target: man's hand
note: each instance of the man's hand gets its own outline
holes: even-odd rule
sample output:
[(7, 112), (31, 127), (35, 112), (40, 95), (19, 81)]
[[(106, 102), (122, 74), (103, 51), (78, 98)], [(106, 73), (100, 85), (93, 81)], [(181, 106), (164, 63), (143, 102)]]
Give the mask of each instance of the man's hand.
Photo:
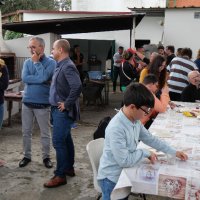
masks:
[(150, 151), (150, 155), (151, 154), (148, 158), (151, 162), (153, 164), (158, 160), (157, 157), (158, 156), (154, 153)]
[(41, 54), (35, 51), (34, 51), (31, 58), (33, 62), (39, 62), (39, 60), (41, 56)]
[(64, 102), (58, 102), (58, 108), (61, 112), (65, 110)]
[(188, 157), (185, 153), (181, 151), (177, 151), (176, 153), (176, 157), (180, 158), (181, 160), (185, 161), (189, 158)]

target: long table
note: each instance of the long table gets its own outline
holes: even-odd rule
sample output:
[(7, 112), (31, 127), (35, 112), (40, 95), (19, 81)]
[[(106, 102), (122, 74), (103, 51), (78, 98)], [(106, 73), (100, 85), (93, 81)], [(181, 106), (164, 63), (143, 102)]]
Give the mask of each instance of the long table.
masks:
[(138, 148), (145, 148), (155, 152), (158, 157), (158, 161), (154, 164), (150, 164), (148, 158), (142, 161), (132, 168), (124, 168), (122, 171), (116, 186), (112, 193), (112, 199), (118, 199), (126, 197), (130, 192), (150, 194), (169, 197), (176, 199), (180, 199), (193, 200), (200, 199), (200, 119), (196, 117), (186, 117), (183, 113), (185, 111), (195, 110), (195, 113), (200, 113), (200, 103), (190, 103), (176, 102), (177, 106), (174, 110), (168, 109), (167, 113), (159, 114), (150, 128), (150, 132), (167, 142), (178, 150), (184, 151), (190, 158), (186, 161), (182, 161), (177, 158), (157, 151), (146, 145), (141, 142), (138, 146)]

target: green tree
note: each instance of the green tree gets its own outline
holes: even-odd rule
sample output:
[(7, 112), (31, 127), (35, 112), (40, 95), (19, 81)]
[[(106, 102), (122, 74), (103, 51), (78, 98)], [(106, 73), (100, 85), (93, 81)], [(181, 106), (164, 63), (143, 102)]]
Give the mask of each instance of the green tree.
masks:
[[(8, 14), (6, 13), (16, 12), (16, 10), (69, 10), (71, 7), (71, 0), (5, 0), (5, 4), (1, 6), (1, 10), (2, 14)], [(16, 38), (23, 37), (23, 34), (21, 33), (16, 33), (12, 31), (5, 31), (5, 33), (4, 38), (7, 39), (7, 40)], [(11, 21), (12, 23), (12, 20)]]
[(54, 10), (55, 8), (55, 1), (53, 0), (20, 0), (5, 0), (5, 4), (1, 6), (1, 8), (2, 14), (6, 14), (8, 13), (15, 12), (17, 10)]

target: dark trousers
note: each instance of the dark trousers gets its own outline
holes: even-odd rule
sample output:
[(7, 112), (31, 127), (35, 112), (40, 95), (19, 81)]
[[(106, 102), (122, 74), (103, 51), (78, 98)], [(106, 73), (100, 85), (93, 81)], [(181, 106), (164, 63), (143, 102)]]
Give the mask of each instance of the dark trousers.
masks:
[[(118, 76), (120, 76), (120, 67), (113, 66), (113, 91), (115, 92), (116, 91), (116, 87), (117, 81)], [(120, 90), (121, 92), (121, 88), (120, 86)]]
[(170, 100), (173, 101), (181, 101), (181, 93), (169, 92)]

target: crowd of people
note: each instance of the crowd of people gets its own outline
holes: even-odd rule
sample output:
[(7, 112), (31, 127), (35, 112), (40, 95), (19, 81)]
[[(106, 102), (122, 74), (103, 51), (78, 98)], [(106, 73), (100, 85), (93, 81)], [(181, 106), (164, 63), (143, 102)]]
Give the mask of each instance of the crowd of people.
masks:
[[(182, 160), (188, 160), (186, 154), (171, 147), (166, 143), (151, 135), (148, 130), (149, 127), (158, 113), (166, 111), (168, 104), (173, 108), (176, 105), (169, 101), (181, 101), (194, 102), (200, 99), (199, 87), (200, 83), (199, 62), (200, 64), (200, 50), (196, 62), (191, 61), (192, 55), (192, 51), (188, 48), (179, 48), (175, 57), (175, 49), (173, 45), (165, 47), (159, 46), (157, 52), (152, 52), (150, 58), (145, 57), (143, 48), (134, 50), (130, 48), (125, 51), (123, 47), (119, 47), (118, 51), (113, 57), (114, 62), (113, 71), (113, 93), (116, 93), (117, 81), (118, 75), (120, 78), (120, 91), (123, 92), (123, 105), (119, 112), (115, 115), (106, 128), (105, 139), (103, 154), (100, 160), (100, 164), (97, 177), (103, 194), (103, 200), (109, 200), (112, 191), (116, 184), (122, 169), (126, 167), (131, 167), (144, 158), (148, 158), (152, 164), (157, 160), (156, 154), (144, 149), (137, 149), (138, 141), (142, 141), (146, 144), (160, 151), (174, 155)], [(73, 140), (71, 136), (71, 126), (75, 121), (80, 119), (79, 99), (82, 89), (82, 81), (84, 57), (78, 45), (74, 46), (74, 51), (72, 52), (68, 40), (61, 39), (54, 42), (51, 56), (46, 56), (44, 52), (45, 48), (45, 43), (43, 39), (39, 37), (33, 37), (29, 40), (28, 47), (31, 57), (24, 62), (22, 73), (22, 80), (25, 86), (22, 102), (22, 126), (23, 152), (24, 156), (19, 163), (19, 167), (26, 167), (31, 161), (31, 149), (32, 131), (34, 119), (36, 119), (40, 129), (42, 152), (42, 160), (46, 168), (53, 168), (50, 156), (50, 136), (49, 117), (53, 125), (52, 132), (52, 140), (53, 146), (56, 152), (56, 168), (54, 172), (54, 176), (48, 181), (44, 183), (44, 187), (51, 188), (66, 184), (67, 182), (66, 176), (75, 176), (74, 163), (75, 150)], [(0, 129), (3, 121), (3, 100), (4, 92), (8, 85), (8, 70), (3, 60), (0, 60)]]
[[(199, 51), (196, 62), (191, 61), (193, 51), (189, 48), (179, 48), (175, 57), (175, 47), (171, 45), (164, 48), (164, 46), (159, 46), (157, 52), (152, 52), (149, 59), (144, 56), (144, 49), (140, 48), (135, 50), (130, 48), (122, 52), (123, 48), (121, 46), (113, 58), (114, 62), (114, 70), (117, 66), (120, 78), (120, 90), (124, 92), (123, 97), (123, 105), (119, 112), (112, 118), (107, 127), (105, 133), (105, 137), (103, 153), (101, 157), (100, 162), (97, 179), (102, 191), (103, 200), (110, 200), (112, 192), (118, 180), (123, 168), (132, 167), (141, 160), (145, 158), (149, 159), (151, 163), (155, 163), (157, 159), (156, 154), (152, 153), (145, 149), (137, 149), (137, 146), (140, 141), (158, 150), (168, 154), (172, 154), (182, 160), (186, 161), (188, 157), (184, 152), (178, 151), (170, 146), (166, 143), (151, 135), (148, 130), (149, 127), (158, 113), (167, 111), (168, 104), (173, 109), (175, 104), (170, 101), (179, 101), (194, 102), (199, 100), (200, 76), (198, 64), (199, 62)], [(116, 93), (116, 76), (113, 83), (113, 93)], [(128, 200), (127, 196), (124, 200)]]

